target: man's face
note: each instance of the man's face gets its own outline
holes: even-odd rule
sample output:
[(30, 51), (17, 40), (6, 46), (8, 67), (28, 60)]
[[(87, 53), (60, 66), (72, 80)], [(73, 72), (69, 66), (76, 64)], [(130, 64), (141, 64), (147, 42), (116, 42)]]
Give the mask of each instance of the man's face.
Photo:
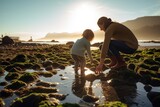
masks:
[(105, 23), (97, 25), (99, 26), (100, 30), (105, 31), (104, 24)]

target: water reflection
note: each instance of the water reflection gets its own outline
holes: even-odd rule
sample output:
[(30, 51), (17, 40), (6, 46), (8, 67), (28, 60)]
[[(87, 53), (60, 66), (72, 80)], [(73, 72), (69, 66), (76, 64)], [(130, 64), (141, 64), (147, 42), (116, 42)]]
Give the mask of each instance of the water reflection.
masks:
[(127, 104), (129, 106), (138, 105), (138, 103), (133, 100), (136, 98), (137, 94), (137, 89), (136, 82), (130, 81), (134, 78), (133, 74), (126, 74), (130, 72), (126, 70), (124, 70), (122, 71), (124, 72), (116, 71), (117, 72), (113, 71), (109, 71), (109, 73), (107, 77), (105, 77), (109, 79), (105, 81), (103, 81), (105, 80), (101, 81), (101, 86), (103, 91), (103, 95), (105, 96), (106, 101), (120, 101)]
[(82, 96), (87, 94), (87, 92), (85, 88), (85, 85), (86, 81), (85, 76), (83, 76), (75, 75), (75, 79), (72, 84), (72, 90), (73, 94), (74, 94), (78, 97), (82, 98)]

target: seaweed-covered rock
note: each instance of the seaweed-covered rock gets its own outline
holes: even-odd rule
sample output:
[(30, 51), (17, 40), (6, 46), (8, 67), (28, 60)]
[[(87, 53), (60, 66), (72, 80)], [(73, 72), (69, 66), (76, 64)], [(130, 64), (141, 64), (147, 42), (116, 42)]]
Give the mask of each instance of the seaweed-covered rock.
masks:
[(134, 66), (136, 65), (132, 63), (128, 65), (128, 67), (129, 69), (134, 71), (136, 66)]
[(25, 62), (27, 59), (26, 55), (22, 54), (18, 54), (15, 58), (13, 58), (11, 62), (13, 63), (16, 62)]
[(49, 100), (49, 97), (45, 94), (40, 94), (34, 93), (27, 96), (23, 96), (25, 97), (15, 99), (12, 103), (10, 107), (56, 107), (59, 103), (60, 102), (56, 99), (53, 99)]
[(81, 98), (86, 102), (92, 103), (95, 102), (99, 100), (99, 98), (88, 94), (86, 95), (85, 95)]
[(159, 63), (152, 59), (146, 59), (143, 61), (145, 64), (154, 65), (159, 65)]
[(3, 107), (5, 104), (3, 100), (2, 99), (1, 97), (0, 100), (0, 107)]
[(0, 91), (0, 97), (3, 98), (11, 97), (13, 95), (13, 91), (12, 90), (4, 89)]
[(51, 85), (52, 84), (48, 82), (40, 81), (41, 82), (37, 82), (36, 85), (39, 86), (50, 87)]
[(150, 67), (149, 70), (158, 71), (160, 67), (160, 66), (156, 65), (154, 65)]
[(5, 80), (4, 82), (0, 82), (0, 86), (6, 86), (8, 84)]
[(38, 75), (35, 73), (29, 73), (27, 72), (21, 76), (18, 80), (20, 80), (27, 83), (33, 82), (38, 79)]
[(49, 60), (44, 62), (43, 62), (42, 66), (43, 64), (43, 67), (52, 66), (53, 62)]
[(111, 102), (107, 102), (103, 104), (98, 106), (99, 107), (129, 107), (127, 105), (119, 101), (109, 101)]
[(53, 97), (60, 100), (64, 100), (68, 94), (64, 95), (64, 94), (55, 93), (51, 93), (50, 95), (49, 93), (49, 97)]
[(156, 78), (152, 77), (150, 83), (152, 86), (160, 86), (160, 78)]
[(4, 61), (0, 63), (0, 65), (6, 65), (4, 66), (9, 65), (10, 65), (10, 62), (8, 61)]
[(29, 91), (33, 93), (55, 93), (59, 91), (55, 88), (47, 87), (40, 86), (36, 86), (36, 87), (29, 88), (31, 89)]
[(18, 79), (20, 76), (20, 74), (16, 72), (10, 72), (6, 75), (5, 79), (8, 81), (15, 80), (13, 79)]
[(4, 70), (1, 66), (0, 68), (0, 75), (3, 75), (5, 71)]
[(79, 107), (81, 106), (75, 103), (74, 104), (70, 103), (64, 103), (57, 106), (58, 107)]
[(32, 67), (33, 70), (40, 70), (41, 66), (38, 64), (34, 64)]
[(15, 90), (19, 89), (19, 88), (27, 86), (27, 84), (25, 82), (21, 81), (20, 81), (16, 80), (18, 81), (14, 81), (10, 84), (4, 87), (7, 89), (10, 89)]

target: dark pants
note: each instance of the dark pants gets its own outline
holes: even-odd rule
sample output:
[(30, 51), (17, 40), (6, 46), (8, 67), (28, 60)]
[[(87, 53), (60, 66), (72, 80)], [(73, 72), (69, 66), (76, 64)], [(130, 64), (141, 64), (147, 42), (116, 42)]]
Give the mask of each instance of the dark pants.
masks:
[(82, 72), (84, 72), (84, 70), (86, 63), (85, 57), (80, 56), (76, 55), (72, 55), (74, 54), (71, 55), (74, 61), (75, 69), (75, 71), (78, 71), (78, 67), (80, 67)]
[[(133, 49), (127, 46), (124, 42), (116, 40), (111, 40), (109, 46), (109, 48), (107, 54), (109, 56), (114, 56), (112, 55), (116, 56), (120, 56), (120, 52), (127, 54), (133, 54), (136, 50), (137, 49)], [(100, 49), (101, 51), (102, 46), (101, 44)]]

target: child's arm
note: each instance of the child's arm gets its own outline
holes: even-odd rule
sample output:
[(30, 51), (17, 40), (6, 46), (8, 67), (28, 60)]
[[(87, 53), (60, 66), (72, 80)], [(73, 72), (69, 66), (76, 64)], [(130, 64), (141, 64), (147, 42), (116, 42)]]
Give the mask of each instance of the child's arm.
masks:
[(87, 53), (91, 62), (93, 62), (93, 59), (91, 54), (90, 43), (89, 43), (86, 48), (87, 48)]

